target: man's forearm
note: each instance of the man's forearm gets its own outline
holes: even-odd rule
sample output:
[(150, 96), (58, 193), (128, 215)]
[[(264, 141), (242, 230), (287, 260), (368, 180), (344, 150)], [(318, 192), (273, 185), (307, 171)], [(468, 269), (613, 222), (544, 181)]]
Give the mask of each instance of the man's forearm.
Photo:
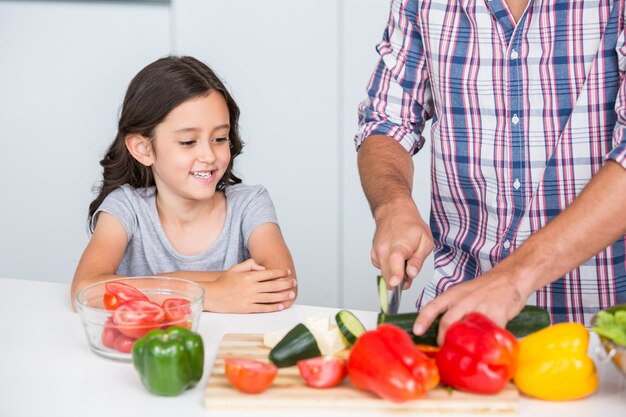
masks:
[(377, 218), (379, 210), (388, 204), (399, 203), (413, 203), (412, 197), (413, 165), (411, 157), (402, 146), (391, 138), (380, 135), (374, 135), (367, 138), (359, 148), (358, 157), (358, 166), (362, 186), (374, 217)]
[(626, 233), (626, 170), (613, 161), (609, 161), (591, 181), (568, 208), (525, 242), (518, 250), (496, 267), (502, 272), (510, 273), (523, 295), (527, 296), (569, 272), (595, 255)]

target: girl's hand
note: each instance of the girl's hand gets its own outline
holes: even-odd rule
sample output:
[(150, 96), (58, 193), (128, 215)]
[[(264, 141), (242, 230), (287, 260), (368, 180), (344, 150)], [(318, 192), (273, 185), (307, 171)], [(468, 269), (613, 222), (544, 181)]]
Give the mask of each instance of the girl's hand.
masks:
[(267, 269), (251, 259), (226, 270), (213, 285), (207, 298), (205, 307), (210, 311), (230, 313), (272, 312), (282, 310), (292, 305), (296, 295), (295, 288), (297, 284), (295, 279), (291, 277), (291, 269)]

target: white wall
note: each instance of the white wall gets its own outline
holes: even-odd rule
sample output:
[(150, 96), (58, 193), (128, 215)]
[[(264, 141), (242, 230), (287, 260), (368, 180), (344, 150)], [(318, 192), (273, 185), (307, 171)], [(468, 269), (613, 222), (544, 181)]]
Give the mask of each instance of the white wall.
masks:
[(127, 86), (133, 75), (148, 63), (169, 53), (169, 7), (163, 6), (70, 2), (0, 2), (0, 276), (66, 282), (71, 282), (74, 269), (88, 240), (86, 229), (87, 208), (93, 197), (91, 190), (101, 176), (99, 162), (116, 132), (116, 118)]
[[(300, 281), (299, 303), (376, 310), (375, 274), (369, 256), (374, 225), (359, 183), (352, 137), (356, 128), (356, 108), (377, 58), (374, 46), (381, 36), (388, 14), (388, 0), (319, 0), (311, 3), (300, 0), (173, 0), (171, 6), (37, 2), (0, 2), (0, 235), (0, 276), (68, 282), (88, 238), (85, 228), (86, 209), (93, 196), (91, 188), (100, 177), (99, 159), (115, 133), (117, 112), (130, 78), (144, 65), (168, 53), (193, 55), (207, 63), (224, 79), (241, 108), (241, 127), (246, 146), (236, 168), (246, 182), (265, 184), (274, 200), (283, 232), (293, 254)], [(425, 217), (429, 211), (429, 152), (427, 148), (416, 158), (416, 200)], [(403, 309), (410, 309), (418, 292), (416, 287), (403, 297)], [(427, 262), (422, 275), (426, 279), (432, 274), (432, 262)]]

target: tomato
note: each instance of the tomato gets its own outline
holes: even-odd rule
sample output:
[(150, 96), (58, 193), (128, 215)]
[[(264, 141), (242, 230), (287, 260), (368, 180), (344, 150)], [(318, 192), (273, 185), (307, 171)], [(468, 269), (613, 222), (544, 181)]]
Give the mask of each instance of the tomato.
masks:
[(122, 334), (117, 330), (115, 325), (112, 320), (112, 317), (109, 317), (105, 323), (101, 338), (103, 346), (107, 347), (111, 349), (115, 349), (115, 341), (117, 337)]
[(434, 346), (422, 344), (416, 344), (416, 347), (423, 353), (430, 358), (435, 358), (437, 353), (438, 351), (439, 353), (440, 347), (438, 346)]
[(113, 320), (118, 329), (122, 334), (131, 338), (137, 339), (143, 336), (151, 330), (158, 328), (165, 317), (165, 313), (161, 306), (155, 303), (148, 301), (135, 299), (127, 301), (119, 305), (115, 311), (113, 316)]
[(265, 390), (270, 386), (274, 379), (278, 370), (276, 366), (272, 364), (249, 359), (225, 358), (225, 372), (227, 377), (231, 384), (241, 391), (247, 393), (259, 393)]
[(130, 353), (135, 342), (135, 339), (126, 336), (122, 334), (119, 334), (117, 338), (115, 339), (114, 344), (114, 348), (118, 351), (122, 353)]
[(180, 298), (170, 298), (163, 301), (162, 306), (165, 313), (165, 321), (168, 326), (179, 326), (191, 329), (191, 323), (186, 317), (191, 315), (192, 311), (190, 303), (188, 299)]
[(298, 370), (307, 385), (316, 388), (329, 388), (337, 385), (342, 381), (346, 374), (346, 368), (343, 360), (339, 358), (333, 357), (320, 356), (309, 359), (297, 361)]
[(133, 286), (119, 282), (109, 282), (105, 284), (105, 293), (103, 297), (103, 301), (104, 307), (108, 310), (115, 310), (121, 303), (134, 299), (148, 301), (147, 296)]

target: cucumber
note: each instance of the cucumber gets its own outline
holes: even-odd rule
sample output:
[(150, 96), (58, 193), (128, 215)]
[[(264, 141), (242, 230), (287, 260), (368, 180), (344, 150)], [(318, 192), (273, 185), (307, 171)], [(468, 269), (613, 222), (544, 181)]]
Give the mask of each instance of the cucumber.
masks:
[(540, 330), (551, 325), (551, 317), (547, 310), (540, 307), (526, 305), (519, 314), (508, 322), (506, 326), (506, 329), (518, 338), (523, 337)]
[(377, 275), (377, 283), (379, 298), (381, 313), (386, 315), (388, 311), (389, 297), (386, 282), (382, 276), (383, 275)]
[[(549, 313), (545, 309), (534, 306), (525, 306), (522, 310), (519, 315), (514, 318), (507, 323), (506, 329), (514, 335), (519, 338), (535, 332), (551, 325), (551, 321)], [(378, 316), (377, 324), (387, 323), (396, 325), (406, 331), (412, 338), (415, 343), (436, 346), (439, 324), (441, 316), (437, 317), (423, 335), (419, 336), (413, 334), (412, 330), (414, 322), (418, 315), (417, 312), (393, 315), (389, 315), (381, 313)]]
[(352, 346), (356, 342), (357, 338), (363, 334), (366, 330), (364, 326), (358, 318), (351, 312), (347, 310), (341, 310), (336, 314), (335, 319), (338, 327), (342, 335), (345, 340), (348, 347)]
[(304, 324), (300, 323), (290, 330), (274, 348), (270, 351), (269, 356), (270, 361), (279, 368), (295, 365), (300, 360), (320, 356), (322, 355), (315, 338), (311, 332)]

